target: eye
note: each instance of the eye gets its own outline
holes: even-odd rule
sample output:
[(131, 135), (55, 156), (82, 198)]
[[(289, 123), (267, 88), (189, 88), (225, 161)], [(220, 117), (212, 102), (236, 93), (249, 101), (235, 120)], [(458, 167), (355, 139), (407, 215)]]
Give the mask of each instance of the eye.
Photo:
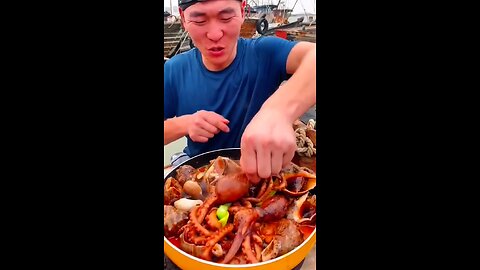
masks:
[(233, 17), (228, 17), (230, 18), (221, 18), (221, 19), (223, 22), (227, 22), (231, 20)]
[(194, 23), (198, 25), (201, 25), (205, 23), (207, 21), (192, 21), (190, 22)]

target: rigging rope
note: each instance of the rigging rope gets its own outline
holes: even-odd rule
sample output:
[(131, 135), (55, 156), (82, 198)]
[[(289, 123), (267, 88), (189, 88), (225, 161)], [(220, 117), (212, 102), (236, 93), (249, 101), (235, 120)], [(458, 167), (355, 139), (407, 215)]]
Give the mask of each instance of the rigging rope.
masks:
[(312, 119), (310, 119), (307, 124), (306, 128), (302, 127), (300, 127), (295, 130), (297, 149), (296, 151), (300, 156), (311, 157), (316, 154), (316, 149), (311, 139), (306, 136), (306, 129), (311, 129), (313, 130), (315, 125), (315, 121)]

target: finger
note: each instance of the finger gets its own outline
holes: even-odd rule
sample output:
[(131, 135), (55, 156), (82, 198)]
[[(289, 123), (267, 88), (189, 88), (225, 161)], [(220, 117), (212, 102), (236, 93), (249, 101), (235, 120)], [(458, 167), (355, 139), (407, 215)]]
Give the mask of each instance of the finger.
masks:
[(217, 134), (219, 131), (220, 130), (213, 125), (208, 122), (208, 121), (205, 120), (198, 123), (198, 127), (199, 127), (204, 130), (208, 132), (213, 134)]
[(222, 131), (228, 133), (230, 130), (226, 123), (224, 122), (217, 122), (215, 126), (217, 126), (215, 127)]
[(283, 155), (283, 160), (282, 167), (285, 167), (290, 164), (295, 154), (296, 149), (296, 145), (295, 147), (290, 147)]
[(278, 175), (283, 166), (283, 152), (278, 150), (274, 150), (273, 152), (272, 150), (271, 161), (271, 174), (274, 175)]
[(208, 142), (209, 138), (207, 137), (196, 135), (197, 136), (193, 136), (189, 137), (193, 140), (191, 141), (203, 143)]
[(212, 111), (209, 111), (203, 115), (210, 121), (211, 120), (213, 122), (222, 122), (227, 123), (229, 122), (226, 118), (221, 115), (217, 113)]
[(226, 119), (222, 116), (213, 112), (212, 113), (209, 117), (208, 116), (205, 120), (213, 126), (218, 129), (224, 132), (229, 132), (230, 130), (227, 124), (229, 124), (229, 120)]
[(247, 174), (247, 177), (250, 182), (255, 185), (258, 184), (261, 180), (262, 179), (257, 176), (259, 175), (253, 174), (255, 175), (253, 175), (248, 176)]
[(252, 147), (247, 140), (246, 140), (242, 138), (241, 145), (241, 150), (240, 165), (243, 171), (247, 176), (251, 182), (255, 184), (259, 182), (261, 180), (258, 178), (257, 171), (257, 167), (256, 154)]
[(204, 137), (209, 138), (213, 138), (216, 133), (208, 132), (210, 131), (201, 128), (197, 128), (194, 132), (195, 135)]
[(256, 149), (257, 155), (257, 173), (260, 178), (267, 178), (271, 176), (271, 164), (272, 166), (271, 157), (271, 153), (269, 148), (265, 146), (261, 145)]

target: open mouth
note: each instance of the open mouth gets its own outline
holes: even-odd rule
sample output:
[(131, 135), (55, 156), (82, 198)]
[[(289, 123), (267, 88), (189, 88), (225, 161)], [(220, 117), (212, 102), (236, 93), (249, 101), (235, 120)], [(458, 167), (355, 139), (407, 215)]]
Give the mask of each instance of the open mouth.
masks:
[(208, 49), (213, 52), (218, 52), (223, 50), (225, 48), (221, 47), (215, 47)]

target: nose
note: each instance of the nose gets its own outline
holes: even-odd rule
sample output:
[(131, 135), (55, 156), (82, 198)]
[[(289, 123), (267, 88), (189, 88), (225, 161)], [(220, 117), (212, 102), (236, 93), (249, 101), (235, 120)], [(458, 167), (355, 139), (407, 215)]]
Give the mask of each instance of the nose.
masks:
[(222, 28), (217, 25), (219, 24), (215, 24), (211, 26), (207, 32), (207, 38), (213, 41), (217, 41), (221, 39), (222, 38), (224, 34)]

